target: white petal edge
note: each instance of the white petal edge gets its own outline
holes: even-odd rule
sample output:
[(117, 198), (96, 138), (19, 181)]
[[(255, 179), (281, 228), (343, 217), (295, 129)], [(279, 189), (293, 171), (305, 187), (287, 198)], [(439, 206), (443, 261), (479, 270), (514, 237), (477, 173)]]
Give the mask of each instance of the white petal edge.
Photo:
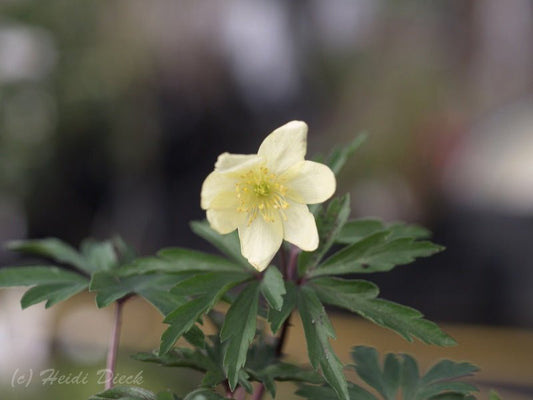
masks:
[(336, 189), (336, 179), (334, 174), (330, 168), (323, 164), (307, 160), (293, 166), (279, 177), (284, 180), (288, 191), (287, 196), (295, 201), (306, 204), (314, 204), (323, 202), (330, 198), (334, 193)]
[(219, 233), (222, 234), (226, 234), (231, 232), (235, 230), (243, 220), (245, 216), (241, 213), (239, 213), (235, 210), (231, 209), (227, 209), (217, 210), (211, 209), (206, 212), (207, 219), (211, 227)]
[(253, 220), (251, 224), (241, 224), (238, 229), (241, 246), (241, 252), (251, 265), (259, 271), (263, 271), (269, 264), (281, 246), (283, 238), (283, 230), (281, 220), (277, 219), (273, 222), (265, 222), (262, 217), (258, 217)]
[(202, 185), (201, 192), (201, 208), (206, 209), (211, 208), (214, 200), (222, 193), (226, 193), (235, 192), (235, 185), (238, 181), (240, 175), (263, 162), (260, 156), (254, 155), (242, 155), (236, 154), (224, 153), (219, 156), (215, 166), (215, 170), (207, 176)]
[(274, 173), (278, 174), (284, 171), (293, 165), (304, 160), (307, 144), (307, 134), (308, 128), (306, 123), (302, 121), (291, 121), (275, 130), (266, 137), (260, 146), (257, 154), (267, 161), (267, 165)]
[(318, 247), (319, 239), (315, 219), (312, 213), (308, 209), (306, 205), (293, 202), (289, 202), (289, 206), (285, 211), (286, 220), (283, 219), (284, 239), (305, 251), (313, 251)]
[(259, 157), (255, 154), (248, 155), (240, 154), (232, 154), (226, 152), (219, 155), (215, 164), (215, 170), (222, 173), (231, 172), (235, 172), (251, 167), (256, 163), (260, 161)]
[(213, 201), (215, 199), (222, 193), (229, 193), (235, 191), (235, 184), (237, 183), (237, 179), (217, 171), (214, 171), (207, 176), (202, 185), (201, 192), (201, 208), (206, 209), (210, 208)]

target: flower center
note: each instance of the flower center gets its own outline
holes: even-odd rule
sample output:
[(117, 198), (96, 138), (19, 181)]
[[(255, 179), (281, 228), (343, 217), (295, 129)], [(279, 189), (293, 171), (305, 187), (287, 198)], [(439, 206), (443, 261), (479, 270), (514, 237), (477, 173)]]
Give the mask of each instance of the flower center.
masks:
[(278, 177), (269, 171), (267, 167), (262, 166), (250, 170), (246, 173), (241, 175), (239, 181), (236, 185), (236, 194), (240, 204), (236, 211), (248, 214), (248, 224), (252, 223), (259, 214), (266, 222), (274, 222), (279, 215), (286, 220), (283, 210), (287, 209), (289, 205), (285, 198), (286, 194), (286, 189)]

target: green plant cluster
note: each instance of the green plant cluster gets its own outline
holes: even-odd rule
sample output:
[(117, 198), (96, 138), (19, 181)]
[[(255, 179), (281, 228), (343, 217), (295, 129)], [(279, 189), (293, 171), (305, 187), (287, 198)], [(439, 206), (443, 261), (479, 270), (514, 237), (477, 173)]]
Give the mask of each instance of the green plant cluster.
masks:
[[(276, 398), (276, 382), (289, 381), (299, 383), (298, 395), (308, 400), (346, 399), (396, 399), (399, 392), (407, 400), (473, 399), (475, 387), (458, 379), (472, 374), (478, 369), (471, 364), (440, 361), (421, 377), (415, 360), (407, 355), (387, 354), (382, 368), (375, 349), (355, 346), (352, 354), (354, 365), (344, 366), (331, 347), (330, 340), (336, 337), (325, 306), (339, 307), (394, 331), (409, 341), (416, 339), (431, 345), (452, 346), (456, 342), (417, 310), (380, 298), (378, 286), (362, 277), (369, 273), (384, 272), (440, 251), (444, 248), (428, 240), (429, 232), (419, 226), (400, 223), (387, 224), (377, 219), (350, 219), (350, 199), (346, 194), (314, 209), (321, 243), (315, 252), (301, 252), (290, 245), (282, 248), (278, 263), (259, 273), (242, 257), (237, 234), (219, 235), (204, 221), (191, 223), (193, 232), (212, 244), (220, 252), (220, 256), (179, 247), (163, 249), (153, 256), (139, 258), (119, 237), (105, 242), (84, 241), (79, 251), (56, 239), (19, 241), (8, 244), (12, 250), (52, 260), (52, 264), (0, 268), (0, 286), (30, 286), (20, 301), (23, 308), (45, 301), (47, 308), (84, 290), (95, 293), (98, 308), (122, 303), (133, 295), (141, 296), (159, 310), (168, 326), (161, 338), (160, 347), (151, 353), (135, 354), (135, 359), (168, 367), (191, 368), (205, 374), (199, 388), (183, 397), (167, 392), (155, 394), (142, 388), (116, 387), (95, 395), (90, 399), (157, 400), (186, 400), (242, 398), (249, 392), (253, 399), (261, 399), (264, 391)], [(292, 313), (298, 313), (303, 323), (310, 367), (289, 363), (283, 360), (283, 346)], [(361, 141), (359, 137), (351, 145), (335, 151), (325, 161), (336, 174)], [(345, 379), (345, 368), (353, 369), (368, 386), (368, 390)], [(208, 318), (217, 329), (216, 334), (206, 336), (201, 325)], [(176, 341), (183, 336), (193, 347), (175, 347)], [(228, 304), (227, 312), (223, 313), (213, 308), (220, 302)]]

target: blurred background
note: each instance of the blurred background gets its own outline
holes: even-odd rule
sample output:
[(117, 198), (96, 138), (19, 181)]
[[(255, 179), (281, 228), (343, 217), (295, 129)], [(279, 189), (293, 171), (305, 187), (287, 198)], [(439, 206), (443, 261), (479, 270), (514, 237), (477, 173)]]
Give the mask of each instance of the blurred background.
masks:
[[(372, 216), (421, 224), (434, 231), (434, 240), (448, 248), (444, 254), (370, 278), (380, 285), (383, 297), (418, 308), (431, 319), (459, 326), (483, 326), (482, 332), (522, 334), (516, 353), (533, 361), (533, 22), (533, 4), (530, 0), (442, 1), (403, 0), (228, 0), (224, 1), (160, 0), (65, 1), (1, 0), (0, 5), (0, 241), (56, 236), (76, 246), (86, 236), (104, 239), (118, 233), (145, 255), (173, 245), (207, 249), (204, 243), (189, 232), (188, 221), (205, 217), (199, 206), (200, 186), (221, 152), (254, 153), (266, 134), (293, 118), (309, 123), (309, 156), (328, 152), (334, 145), (346, 143), (364, 129), (370, 136), (339, 177), (339, 193), (351, 192), (353, 216)], [(61, 362), (101, 365), (108, 334), (81, 333), (83, 324), (99, 326), (107, 333), (110, 315), (95, 309), (91, 296), (78, 296), (44, 314), (38, 306), (22, 313), (17, 303), (21, 293), (12, 289), (0, 291), (0, 376), (9, 385), (15, 359), (23, 368), (37, 368)], [(533, 366), (526, 362), (522, 379), (494, 379), (509, 390), (508, 399), (533, 399)], [(132, 327), (125, 342), (144, 350), (157, 346), (161, 320), (140, 306), (154, 321), (153, 343), (146, 344)], [(35, 398), (31, 391), (11, 387), (8, 399)], [(13, 254), (0, 249), (0, 265), (19, 263)], [(505, 345), (487, 344), (480, 354), (505, 353)], [(487, 366), (507, 367), (495, 355)], [(75, 354), (89, 354), (85, 359), (77, 360)], [(77, 351), (67, 350), (74, 340)]]

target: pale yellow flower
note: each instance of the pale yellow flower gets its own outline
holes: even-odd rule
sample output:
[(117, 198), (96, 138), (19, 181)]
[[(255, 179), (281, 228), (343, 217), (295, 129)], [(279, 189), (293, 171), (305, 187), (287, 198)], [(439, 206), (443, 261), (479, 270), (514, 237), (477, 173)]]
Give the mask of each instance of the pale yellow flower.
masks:
[(260, 146), (257, 154), (245, 155), (224, 153), (219, 156), (214, 170), (204, 181), (201, 192), (201, 207), (206, 210), (207, 218), (212, 228), (223, 235), (238, 229), (242, 255), (260, 272), (266, 268), (280, 247), (284, 239), (305, 251), (316, 250), (319, 241), (315, 220), (307, 205), (324, 202), (334, 193), (336, 185), (335, 177), (330, 168), (325, 165), (305, 159), (307, 136), (307, 125), (300, 121), (292, 121), (277, 129), (267, 136)]

